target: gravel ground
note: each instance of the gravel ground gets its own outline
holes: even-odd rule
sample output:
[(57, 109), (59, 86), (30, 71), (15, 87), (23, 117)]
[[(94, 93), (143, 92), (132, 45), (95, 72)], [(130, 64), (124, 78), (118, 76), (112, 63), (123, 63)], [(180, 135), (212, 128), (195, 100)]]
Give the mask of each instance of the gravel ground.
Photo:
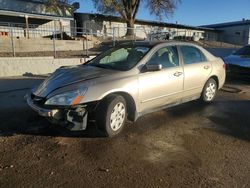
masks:
[(90, 125), (85, 132), (70, 133), (61, 128), (54, 127), (27, 107), (23, 97), (28, 90), (33, 84), (41, 82), (44, 77), (34, 77), (30, 78), (21, 77), (0, 79), (0, 183), (0, 187), (114, 187), (250, 187), (250, 86), (243, 83), (229, 83), (219, 92), (215, 102), (209, 105), (202, 104), (197, 101), (187, 103), (182, 105), (141, 117), (136, 123), (128, 123), (122, 134), (114, 138), (103, 138), (94, 125)]

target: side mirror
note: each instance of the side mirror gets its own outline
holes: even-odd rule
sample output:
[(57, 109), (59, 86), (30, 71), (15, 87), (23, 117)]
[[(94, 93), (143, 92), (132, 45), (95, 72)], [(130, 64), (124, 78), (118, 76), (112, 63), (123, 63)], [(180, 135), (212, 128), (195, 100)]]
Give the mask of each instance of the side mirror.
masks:
[(154, 64), (152, 65), (145, 65), (145, 71), (150, 71), (148, 72), (154, 71), (158, 71), (162, 70), (162, 64)]

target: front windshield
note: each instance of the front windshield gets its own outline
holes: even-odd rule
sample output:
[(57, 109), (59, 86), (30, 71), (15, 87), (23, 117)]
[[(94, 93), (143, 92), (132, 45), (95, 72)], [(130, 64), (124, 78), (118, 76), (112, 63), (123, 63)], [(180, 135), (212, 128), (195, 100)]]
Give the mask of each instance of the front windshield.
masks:
[(110, 69), (125, 71), (130, 69), (134, 67), (142, 58), (149, 50), (149, 47), (141, 46), (122, 46), (118, 47), (114, 47), (98, 56), (88, 63), (88, 65), (93, 66)]
[(235, 52), (234, 55), (246, 56), (250, 56), (250, 46), (246, 46), (242, 48)]

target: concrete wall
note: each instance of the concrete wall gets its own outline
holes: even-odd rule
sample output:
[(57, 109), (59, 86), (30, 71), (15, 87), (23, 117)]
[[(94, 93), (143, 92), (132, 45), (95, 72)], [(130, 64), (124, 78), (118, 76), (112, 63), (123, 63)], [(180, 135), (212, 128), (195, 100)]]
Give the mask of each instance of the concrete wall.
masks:
[(91, 56), (90, 58), (83, 59), (77, 58), (73, 58), (55, 59), (52, 57), (28, 57), (4, 58), (0, 58), (0, 77), (20, 76), (23, 75), (41, 75), (51, 73), (55, 71), (58, 68), (62, 66), (74, 65), (78, 65), (84, 63), (88, 60), (92, 59), (95, 56)]
[[(14, 43), (14, 47), (16, 52), (30, 52), (49, 51), (53, 51), (53, 40), (49, 39), (38, 39), (40, 38), (33, 39), (29, 39), (21, 38), (19, 39), (15, 38), (13, 39)], [(55, 40), (56, 51), (65, 51), (82, 50), (86, 48), (86, 44), (82, 41), (68, 40)], [(9, 37), (0, 37), (0, 52), (12, 52), (11, 38)], [(88, 42), (88, 48), (92, 48), (93, 46), (93, 42), (89, 41)]]

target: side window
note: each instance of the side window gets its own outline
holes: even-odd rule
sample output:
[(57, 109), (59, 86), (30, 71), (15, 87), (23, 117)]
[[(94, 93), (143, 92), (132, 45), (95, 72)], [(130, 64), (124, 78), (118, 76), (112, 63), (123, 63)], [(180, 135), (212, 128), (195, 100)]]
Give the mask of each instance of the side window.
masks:
[(160, 49), (152, 56), (148, 62), (148, 64), (152, 65), (153, 64), (162, 64), (163, 69), (164, 68), (175, 67), (179, 66), (179, 60), (177, 50), (178, 49), (174, 46), (167, 46), (169, 47), (164, 47)]
[(182, 55), (184, 63), (185, 64), (191, 64), (203, 62), (207, 61), (206, 57), (205, 56), (198, 48), (190, 46), (180, 46), (180, 48)]

